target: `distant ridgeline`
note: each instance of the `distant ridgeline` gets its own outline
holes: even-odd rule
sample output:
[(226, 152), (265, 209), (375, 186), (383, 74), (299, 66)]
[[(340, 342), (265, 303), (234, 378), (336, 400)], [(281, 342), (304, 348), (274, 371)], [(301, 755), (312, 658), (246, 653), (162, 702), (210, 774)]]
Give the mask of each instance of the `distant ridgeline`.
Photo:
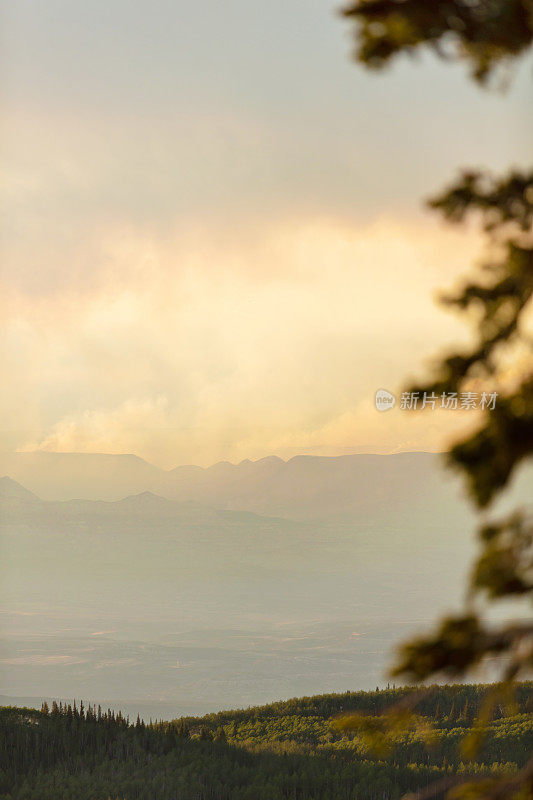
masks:
[(40, 711), (10, 707), (0, 709), (0, 800), (136, 800), (274, 800), (298, 798), (388, 800), (450, 774), (479, 775), (516, 770), (524, 764), (533, 746), (533, 682), (519, 684), (510, 717), (502, 707), (496, 707), (483, 745), (474, 762), (465, 762), (460, 755), (459, 742), (473, 725), (487, 686), (475, 685), (435, 687), (417, 706), (417, 712), (428, 718), (436, 728), (436, 740), (430, 749), (410, 733), (399, 740), (388, 758), (377, 761), (362, 750), (357, 734), (341, 734), (331, 727), (332, 716), (351, 711), (378, 714), (407, 695), (410, 690), (398, 689), (307, 697), (239, 711), (218, 713), (199, 718), (183, 718), (171, 722), (131, 723), (120, 715), (92, 707), (46, 706)]

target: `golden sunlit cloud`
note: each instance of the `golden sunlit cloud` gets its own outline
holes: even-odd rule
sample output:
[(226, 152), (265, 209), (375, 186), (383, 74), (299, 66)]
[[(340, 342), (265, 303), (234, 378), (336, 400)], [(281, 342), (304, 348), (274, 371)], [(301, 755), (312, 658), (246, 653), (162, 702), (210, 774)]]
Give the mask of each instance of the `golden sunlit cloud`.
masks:
[(373, 406), (374, 391), (381, 386), (395, 391), (439, 347), (465, 335), (452, 317), (435, 310), (434, 291), (448, 285), (464, 270), (477, 245), (474, 237), (426, 223), (381, 218), (370, 224), (355, 226), (344, 220), (320, 216), (251, 224), (246, 230), (180, 224), (166, 237), (119, 227), (98, 241), (102, 256), (99, 283), (82, 291), (71, 288), (47, 297), (10, 290), (5, 299), (9, 368), (15, 379), (3, 399), (8, 439), (19, 449), (95, 452), (133, 452), (165, 467), (187, 462), (206, 464), (224, 457), (230, 460), (307, 452), (328, 453), (372, 449), (379, 451), (443, 448), (458, 419), (433, 420), (395, 411), (381, 416)]

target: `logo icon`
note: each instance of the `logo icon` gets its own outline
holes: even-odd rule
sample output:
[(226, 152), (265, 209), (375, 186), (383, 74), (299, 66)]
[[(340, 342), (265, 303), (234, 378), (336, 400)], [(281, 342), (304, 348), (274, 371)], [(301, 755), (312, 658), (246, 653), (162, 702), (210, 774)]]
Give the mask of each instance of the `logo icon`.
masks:
[(375, 406), (377, 410), (381, 412), (390, 410), (395, 406), (396, 400), (395, 395), (388, 391), (384, 389), (378, 389), (375, 394)]

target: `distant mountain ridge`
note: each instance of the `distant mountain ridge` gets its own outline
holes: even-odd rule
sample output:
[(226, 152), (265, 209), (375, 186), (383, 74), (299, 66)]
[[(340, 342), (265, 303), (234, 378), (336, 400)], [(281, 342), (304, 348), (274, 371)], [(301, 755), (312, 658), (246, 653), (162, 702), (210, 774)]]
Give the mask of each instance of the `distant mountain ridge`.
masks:
[(0, 477), (0, 519), (7, 514), (18, 513), (21, 509), (29, 507), (34, 508), (42, 502), (38, 496), (28, 490), (19, 483), (8, 476)]
[(139, 493), (146, 490), (157, 492), (158, 481), (165, 475), (164, 471), (134, 455), (95, 454), (85, 453), (52, 453), (35, 451), (26, 453), (0, 453), (0, 474), (8, 475), (44, 499), (51, 500), (68, 500), (80, 498), (96, 500), (118, 500), (128, 495)]
[(260, 516), (245, 512), (220, 510), (189, 501), (180, 502), (163, 497), (147, 491), (125, 497), (115, 501), (77, 499), (61, 501), (51, 501), (42, 499), (8, 476), (2, 476), (0, 480), (0, 524), (13, 522), (30, 521), (42, 523), (52, 520), (82, 518), (89, 521), (97, 517), (135, 519), (136, 522), (171, 521), (202, 523), (245, 522), (264, 520)]
[(33, 492), (31, 492), (19, 483), (8, 476), (4, 476), (0, 478), (0, 497), (5, 500), (10, 499), (19, 499), (27, 501), (41, 501)]
[[(208, 507), (297, 520), (328, 519), (352, 519), (368, 513), (374, 516), (382, 512), (399, 515), (415, 510), (428, 515), (449, 514), (459, 507), (465, 507), (461, 482), (445, 468), (440, 454), (417, 452), (388, 455), (296, 456), (287, 461), (271, 456), (255, 461), (246, 460), (236, 464), (220, 462), (210, 467), (184, 466), (165, 471), (133, 455), (71, 454), (36, 452), (0, 456), (0, 470), (42, 498), (49, 500), (89, 500), (116, 501), (147, 492), (168, 500), (196, 503)], [(514, 494), (522, 502), (529, 497), (533, 470), (524, 469)]]

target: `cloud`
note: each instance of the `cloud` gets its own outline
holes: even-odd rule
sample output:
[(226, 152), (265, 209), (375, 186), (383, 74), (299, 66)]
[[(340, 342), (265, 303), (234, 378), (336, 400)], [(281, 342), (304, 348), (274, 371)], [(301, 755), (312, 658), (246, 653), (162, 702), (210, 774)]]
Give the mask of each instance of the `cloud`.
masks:
[(50, 3), (9, 5), (3, 146), (4, 204), (1, 247), (2, 265), (3, 373), (9, 376), (0, 399), (5, 447), (132, 451), (165, 465), (308, 450), (319, 451), (357, 447), (433, 446), (440, 436), (437, 428), (388, 414), (378, 420), (369, 401), (378, 385), (394, 389), (451, 338), (464, 336), (452, 317), (436, 311), (431, 296), (463, 273), (476, 251), (478, 240), (467, 231), (444, 229), (418, 211), (422, 193), (438, 189), (460, 163), (506, 165), (511, 147), (516, 161), (528, 154), (529, 79), (524, 70), (504, 99), (481, 93), (442, 64), (399, 65), (386, 80), (375, 80), (354, 68), (341, 44), (338, 18), (319, 3), (251, 4), (240, 0), (229, 15), (224, 4), (213, 4), (209, 16), (201, 5), (162, 3), (154, 15), (143, 3), (115, 0), (102, 16), (94, 4)]
[(38, 450), (56, 452), (81, 452), (112, 453), (135, 452), (152, 446), (170, 426), (167, 401), (163, 398), (141, 400), (129, 399), (115, 409), (107, 410), (87, 410), (80, 414), (68, 415), (55, 424), (44, 438), (33, 442), (29, 442), (21, 449), (27, 451)]
[(433, 225), (384, 218), (356, 227), (345, 220), (321, 216), (268, 219), (243, 232), (240, 227), (204, 229), (197, 220), (162, 236), (143, 229), (117, 228), (100, 244), (103, 253), (99, 285), (80, 288), (68, 286), (51, 298), (10, 289), (5, 295), (6, 366), (13, 379), (3, 397), (3, 417), (18, 448), (100, 452), (133, 452), (166, 466), (192, 461), (204, 464), (220, 458), (235, 459), (310, 450), (355, 447), (396, 448), (401, 440), (432, 449), (438, 440), (429, 426), (386, 415), (377, 420), (371, 403), (376, 386), (394, 389), (443, 343), (461, 336), (461, 327), (435, 308), (431, 295), (462, 271), (477, 242), (471, 235), (446, 230)]

